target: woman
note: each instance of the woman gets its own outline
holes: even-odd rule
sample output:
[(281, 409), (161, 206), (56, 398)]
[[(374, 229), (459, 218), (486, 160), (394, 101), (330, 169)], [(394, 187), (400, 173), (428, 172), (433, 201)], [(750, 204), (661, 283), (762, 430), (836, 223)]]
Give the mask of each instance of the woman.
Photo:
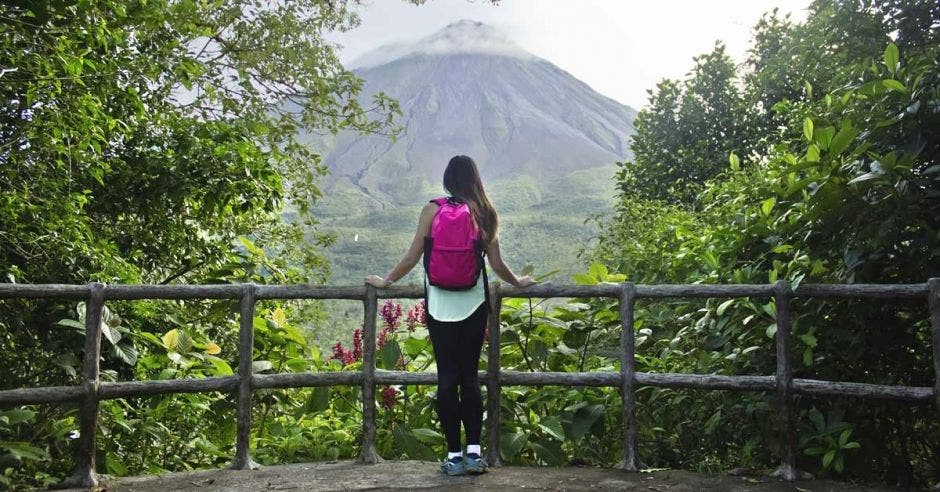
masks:
[[(437, 364), (438, 379), (437, 410), (448, 447), (447, 457), (440, 467), (448, 475), (485, 472), (487, 466), (481, 457), (480, 440), (482, 421), (482, 401), (477, 372), (488, 308), (484, 273), (471, 288), (464, 290), (450, 290), (429, 284), (426, 276), (425, 283), (427, 290), (427, 323)], [(498, 240), (498, 218), (495, 210), (485, 194), (477, 167), (470, 157), (459, 155), (449, 161), (443, 176), (444, 187), (451, 196), (447, 198), (451, 203), (466, 204), (469, 209), (473, 225), (493, 271), (502, 279), (516, 287), (525, 287), (536, 283), (528, 276), (517, 278), (502, 260)], [(365, 282), (380, 288), (387, 287), (407, 274), (417, 263), (424, 252), (425, 238), (430, 236), (432, 226), (439, 207), (438, 201), (433, 201), (422, 208), (416, 233), (409, 249), (402, 260), (383, 278), (375, 275), (367, 276)], [(460, 442), (460, 424), (462, 420), (466, 436), (466, 455), (462, 457)]]

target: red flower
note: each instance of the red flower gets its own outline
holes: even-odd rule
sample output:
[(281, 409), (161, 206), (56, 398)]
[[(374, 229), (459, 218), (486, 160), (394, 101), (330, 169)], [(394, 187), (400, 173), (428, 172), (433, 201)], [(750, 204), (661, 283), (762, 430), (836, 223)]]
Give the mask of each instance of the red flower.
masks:
[(355, 360), (362, 360), (363, 351), (362, 350), (362, 328), (358, 328), (354, 330), (353, 337), (353, 349), (352, 353)]
[(354, 363), (356, 359), (351, 351), (346, 350), (343, 346), (341, 342), (337, 342), (332, 348), (332, 354), (330, 359), (337, 359), (341, 361), (344, 366)]
[(388, 386), (384, 386), (380, 393), (381, 399), (380, 403), (383, 408), (387, 409), (391, 409), (395, 406), (397, 399), (397, 392), (394, 387)]
[(425, 302), (422, 300), (409, 308), (406, 319), (406, 324), (409, 332), (413, 332), (417, 324), (424, 324), (426, 320)]
[(392, 332), (398, 326), (399, 319), (402, 315), (402, 309), (401, 305), (389, 299), (383, 305), (381, 309), (380, 314), (386, 325), (392, 329)]
[(332, 354), (331, 359), (341, 359), (345, 350), (341, 342), (337, 342), (332, 348)]
[(388, 335), (392, 330), (387, 325), (380, 333), (378, 337), (377, 343), (378, 349), (383, 348), (387, 342)]

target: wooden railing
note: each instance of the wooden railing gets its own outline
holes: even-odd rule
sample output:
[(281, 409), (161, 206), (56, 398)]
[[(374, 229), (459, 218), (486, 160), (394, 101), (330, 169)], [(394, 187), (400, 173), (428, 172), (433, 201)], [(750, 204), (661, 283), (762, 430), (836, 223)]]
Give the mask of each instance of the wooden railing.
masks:
[[(914, 402), (933, 400), (940, 412), (940, 277), (924, 283), (899, 285), (801, 285), (793, 290), (783, 281), (765, 285), (636, 285), (629, 283), (588, 286), (543, 284), (524, 289), (492, 287), (489, 326), (498, 326), (501, 298), (600, 297), (620, 299), (621, 330), (620, 372), (536, 373), (500, 370), (500, 329), (489, 329), (488, 365), (479, 377), (487, 386), (487, 460), (493, 467), (500, 464), (500, 396), (502, 385), (556, 385), (618, 387), (622, 391), (623, 439), (625, 457), (618, 467), (633, 472), (642, 467), (637, 451), (636, 387), (640, 386), (776, 392), (782, 438), (781, 465), (774, 474), (789, 481), (799, 478), (795, 465), (797, 449), (793, 401), (794, 394), (881, 399)], [(61, 485), (93, 487), (97, 482), (95, 467), (96, 434), (100, 400), (159, 394), (221, 391), (237, 393), (237, 426), (236, 451), (230, 468), (245, 469), (259, 466), (251, 459), (249, 447), (252, 391), (263, 388), (290, 388), (341, 385), (361, 385), (363, 418), (360, 463), (374, 463), (381, 459), (375, 449), (376, 384), (436, 384), (436, 373), (375, 370), (377, 298), (420, 298), (424, 291), (418, 287), (400, 287), (378, 290), (370, 286), (334, 287), (325, 286), (236, 284), (220, 285), (108, 285), (93, 283), (85, 285), (58, 285), (0, 284), (0, 298), (48, 298), (81, 299), (86, 301), (83, 385), (0, 390), (0, 406), (76, 401), (80, 403), (80, 433), (74, 473)], [(909, 387), (793, 378), (790, 362), (790, 302), (793, 297), (826, 298), (920, 299), (929, 301), (935, 378), (934, 387)], [(239, 367), (237, 376), (152, 381), (100, 382), (99, 369), (102, 309), (105, 301), (138, 299), (240, 299)], [(734, 376), (635, 372), (634, 348), (634, 307), (639, 298), (713, 298), (760, 297), (776, 299), (776, 374), (770, 375)], [(364, 304), (362, 371), (352, 372), (252, 374), (253, 320), (256, 301), (267, 299), (360, 299)]]

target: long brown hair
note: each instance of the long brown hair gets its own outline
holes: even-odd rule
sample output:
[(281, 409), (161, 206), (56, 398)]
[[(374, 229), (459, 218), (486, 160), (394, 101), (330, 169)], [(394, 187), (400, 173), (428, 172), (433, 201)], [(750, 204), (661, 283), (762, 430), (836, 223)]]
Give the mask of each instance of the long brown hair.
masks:
[(444, 172), (443, 181), (444, 188), (448, 191), (455, 200), (466, 203), (470, 209), (474, 220), (480, 232), (482, 242), (487, 247), (497, 237), (498, 227), (498, 217), (495, 209), (485, 193), (478, 169), (473, 159), (464, 155), (457, 155), (450, 159)]

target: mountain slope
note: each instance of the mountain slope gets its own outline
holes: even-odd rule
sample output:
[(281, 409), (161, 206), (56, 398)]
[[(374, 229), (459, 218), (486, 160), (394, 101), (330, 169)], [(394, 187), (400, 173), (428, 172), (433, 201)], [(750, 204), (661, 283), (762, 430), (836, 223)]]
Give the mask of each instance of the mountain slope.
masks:
[(324, 200), (315, 208), (326, 226), (338, 234), (338, 243), (331, 255), (336, 279), (358, 280), (365, 271), (388, 269), (407, 246), (420, 208), (430, 198), (442, 193), (440, 182), (446, 162), (455, 154), (469, 154), (477, 163), (504, 225), (501, 236), (515, 248), (505, 256), (512, 260), (537, 263), (539, 272), (561, 267), (567, 274), (576, 269), (575, 249), (593, 234), (582, 224), (588, 214), (606, 211), (613, 201), (612, 164), (630, 157), (628, 147), (636, 111), (600, 94), (555, 65), (522, 50), (496, 29), (477, 22), (460, 21), (414, 44), (382, 47), (352, 63), (357, 74), (366, 81), (361, 100), (366, 101), (379, 90), (399, 100), (405, 132), (394, 142), (383, 136), (363, 136), (348, 131), (332, 137), (308, 139), (321, 153), (330, 173), (324, 184)]

